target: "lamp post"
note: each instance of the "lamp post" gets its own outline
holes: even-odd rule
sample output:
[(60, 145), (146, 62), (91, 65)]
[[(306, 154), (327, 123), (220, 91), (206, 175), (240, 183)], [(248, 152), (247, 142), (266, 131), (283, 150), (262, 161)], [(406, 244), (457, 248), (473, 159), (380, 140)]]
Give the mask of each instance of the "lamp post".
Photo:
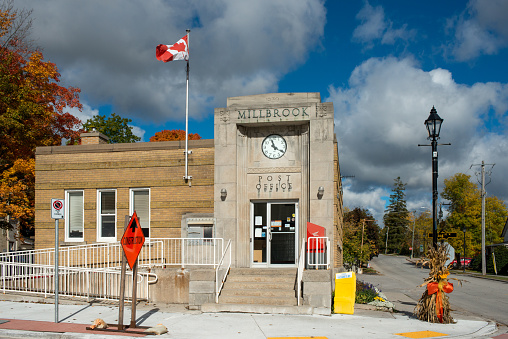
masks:
[(438, 167), (438, 155), (437, 148), (438, 144), (437, 141), (439, 137), (441, 126), (443, 119), (439, 117), (436, 110), (434, 106), (433, 106), (427, 119), (424, 123), (428, 132), (428, 138), (431, 142), (431, 145), (417, 145), (420, 146), (432, 146), (432, 193), (433, 199), (432, 203), (433, 223), (433, 244), (434, 248), (437, 248), (437, 205), (438, 193), (437, 189)]

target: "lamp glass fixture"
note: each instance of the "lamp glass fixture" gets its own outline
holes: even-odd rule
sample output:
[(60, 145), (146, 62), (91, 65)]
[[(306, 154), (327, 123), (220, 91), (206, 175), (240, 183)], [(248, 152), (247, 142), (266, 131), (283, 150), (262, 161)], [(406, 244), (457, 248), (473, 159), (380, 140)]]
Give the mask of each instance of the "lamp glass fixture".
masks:
[(429, 135), (428, 139), (432, 139), (434, 138), (439, 139), (439, 137), (441, 126), (443, 119), (438, 116), (437, 111), (433, 105), (433, 108), (431, 109), (429, 117), (425, 120), (424, 124), (425, 124)]

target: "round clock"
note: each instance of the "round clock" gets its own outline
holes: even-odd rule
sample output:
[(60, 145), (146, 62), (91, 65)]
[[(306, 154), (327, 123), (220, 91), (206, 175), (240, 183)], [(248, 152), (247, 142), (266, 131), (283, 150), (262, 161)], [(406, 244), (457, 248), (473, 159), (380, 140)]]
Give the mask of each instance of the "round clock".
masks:
[(282, 136), (275, 134), (271, 134), (264, 139), (262, 143), (262, 150), (264, 155), (270, 159), (277, 159), (283, 156), (287, 149), (287, 144), (285, 140)]

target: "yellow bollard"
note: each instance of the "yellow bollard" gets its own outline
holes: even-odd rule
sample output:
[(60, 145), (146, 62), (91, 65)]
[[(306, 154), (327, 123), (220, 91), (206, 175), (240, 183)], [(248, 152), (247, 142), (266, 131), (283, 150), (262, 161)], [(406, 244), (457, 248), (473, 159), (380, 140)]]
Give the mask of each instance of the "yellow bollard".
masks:
[(354, 309), (356, 289), (356, 277), (354, 272), (346, 272), (342, 273), (337, 273), (335, 279), (335, 285), (334, 308), (334, 313), (350, 314), (354, 314)]

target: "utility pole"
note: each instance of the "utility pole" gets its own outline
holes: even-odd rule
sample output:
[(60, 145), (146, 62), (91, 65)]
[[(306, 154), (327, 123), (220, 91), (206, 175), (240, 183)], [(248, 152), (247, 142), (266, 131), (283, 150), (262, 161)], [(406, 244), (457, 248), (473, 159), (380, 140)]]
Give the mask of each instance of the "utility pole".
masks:
[(482, 161), (481, 168), (481, 193), (482, 203), (481, 207), (482, 209), (481, 220), (482, 242), (481, 247), (482, 245), (482, 275), (485, 276), (486, 274), (486, 264), (485, 241), (485, 166), (484, 161)]
[(386, 239), (385, 246), (385, 254), (387, 254), (387, 249), (388, 239), (389, 227), (388, 225), (384, 225), (387, 227)]
[(364, 235), (364, 229), (366, 220), (367, 221), (376, 221), (374, 220), (362, 219), (362, 233), (361, 250), (361, 256), (363, 253)]
[[(481, 244), (482, 260), (482, 275), (486, 276), (486, 262), (485, 239), (485, 198), (486, 194), (485, 187), (485, 166), (488, 165), (494, 167), (495, 164), (487, 164), (482, 160), (482, 164), (473, 164), (470, 168), (474, 166), (481, 166), (481, 209), (482, 207), (481, 216), (481, 226), (482, 240)], [(488, 174), (490, 175), (491, 173), (489, 170)]]

